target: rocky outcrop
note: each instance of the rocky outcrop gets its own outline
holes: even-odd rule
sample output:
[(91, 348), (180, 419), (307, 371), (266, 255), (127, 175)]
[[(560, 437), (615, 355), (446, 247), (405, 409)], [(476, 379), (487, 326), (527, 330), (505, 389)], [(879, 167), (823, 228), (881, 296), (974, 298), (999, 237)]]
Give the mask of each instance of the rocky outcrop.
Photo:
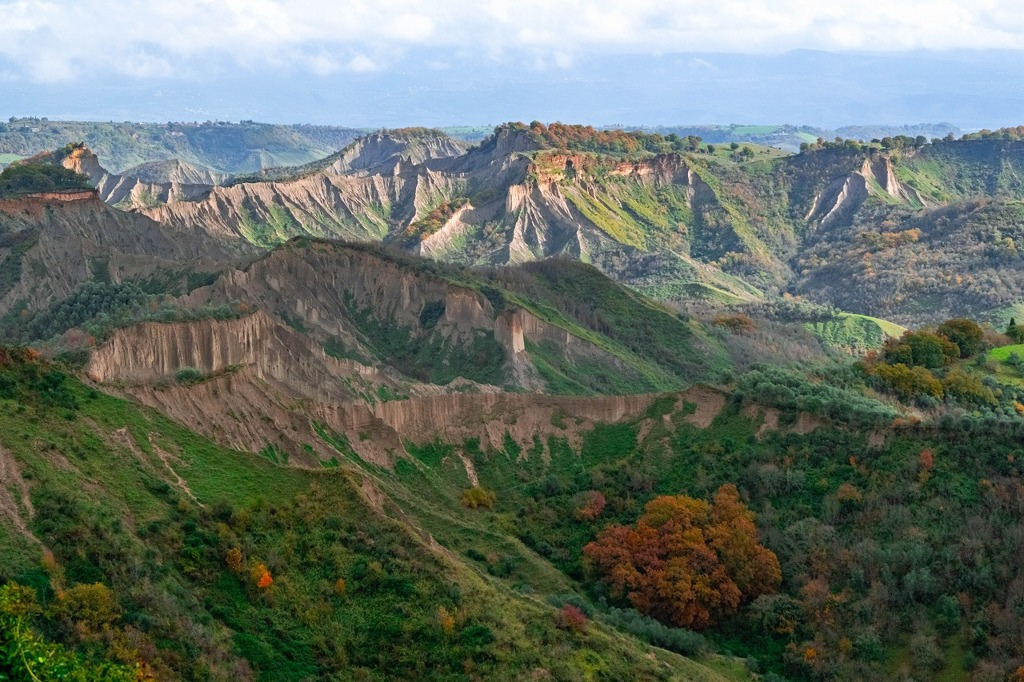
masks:
[(0, 201), (0, 261), (19, 276), (0, 289), (0, 316), (16, 303), (30, 310), (39, 310), (68, 296), (77, 286), (96, 277), (99, 270), (114, 283), (129, 279), (143, 280), (156, 274), (180, 273), (188, 270), (215, 271), (236, 257), (236, 253), (213, 241), (203, 232), (177, 233), (141, 215), (116, 211), (93, 196), (72, 201), (55, 200), (44, 197), (28, 197)]
[(894, 200), (916, 206), (929, 206), (929, 202), (915, 189), (900, 182), (894, 172), (891, 159), (886, 156), (875, 155), (864, 159), (859, 169), (846, 176), (835, 179), (820, 192), (815, 195), (809, 211), (805, 217), (809, 221), (824, 227), (833, 224), (845, 224), (869, 196), (875, 195), (888, 201)]
[(177, 162), (172, 163), (170, 169), (165, 169), (169, 176), (166, 181), (157, 181), (141, 177), (154, 178), (157, 172), (152, 166), (167, 166), (169, 162), (155, 162), (143, 165), (136, 176), (130, 170), (118, 175), (107, 172), (100, 164), (97, 156), (84, 146), (75, 149), (63, 159), (62, 164), (67, 168), (86, 175), (95, 187), (100, 198), (107, 203), (126, 209), (147, 209), (159, 204), (199, 200), (209, 192), (213, 182), (199, 182), (207, 177), (212, 180), (208, 173), (203, 174), (193, 167)]
[(138, 179), (145, 183), (156, 184), (203, 185), (210, 186), (223, 184), (231, 179), (231, 175), (196, 166), (177, 159), (148, 161), (123, 171), (119, 175)]
[(339, 174), (368, 174), (372, 172), (395, 172), (400, 164), (413, 165), (422, 164), (431, 159), (451, 158), (465, 154), (466, 145), (438, 131), (425, 130), (412, 132), (383, 130), (361, 138), (336, 154), (322, 161), (328, 172)]
[(865, 160), (860, 171), (864, 177), (873, 179), (877, 185), (891, 198), (914, 205), (925, 207), (931, 204), (916, 189), (899, 181), (894, 172), (891, 159), (887, 156), (876, 156)]
[(81, 189), (67, 189), (65, 190), (54, 190), (46, 192), (32, 192), (19, 195), (19, 199), (39, 200), (45, 202), (51, 202), (55, 201), (62, 202), (88, 201), (99, 198), (97, 190)]
[(816, 198), (812, 207), (812, 212), (807, 216), (809, 220), (823, 226), (842, 221), (852, 215), (863, 203), (869, 195), (866, 177), (856, 172), (845, 178), (835, 181), (830, 185)]

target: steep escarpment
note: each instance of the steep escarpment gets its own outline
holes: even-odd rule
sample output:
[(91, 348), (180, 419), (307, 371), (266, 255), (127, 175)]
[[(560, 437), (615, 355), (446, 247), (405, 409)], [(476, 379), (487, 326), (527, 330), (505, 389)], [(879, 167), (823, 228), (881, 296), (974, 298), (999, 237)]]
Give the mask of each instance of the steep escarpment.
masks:
[(331, 172), (339, 174), (369, 174), (377, 171), (388, 172), (401, 163), (417, 165), (432, 159), (441, 159), (459, 156), (465, 153), (466, 145), (436, 130), (420, 129), (402, 129), (398, 130), (384, 130), (359, 139), (341, 151), (315, 164)]
[(319, 172), (334, 174), (366, 174), (375, 172), (392, 173), (399, 164), (413, 165), (421, 164), (429, 160), (460, 156), (466, 152), (467, 146), (463, 142), (450, 138), (441, 131), (423, 128), (407, 128), (405, 129), (381, 130), (359, 138), (336, 153), (303, 165), (265, 168), (253, 175), (241, 176), (236, 180), (243, 182), (290, 180)]
[(14, 309), (39, 310), (66, 297), (79, 285), (97, 278), (104, 281), (144, 280), (159, 274), (168, 275), (194, 270), (209, 271), (218, 269), (235, 257), (235, 252), (216, 243), (202, 231), (179, 233), (140, 215), (121, 212), (94, 198), (75, 201), (52, 200), (44, 197), (27, 197), (0, 203), (0, 315)]
[(446, 177), (423, 167), (397, 164), (393, 173), (360, 177), (321, 173), (278, 182), (248, 182), (212, 188), (203, 200), (157, 206), (143, 211), (157, 221), (182, 230), (203, 229), (219, 239), (268, 246), (302, 235), (380, 241), (403, 225), (412, 223), (419, 213), (433, 207), (445, 198), (459, 194), (459, 179)]
[(136, 178), (145, 183), (177, 183), (183, 185), (205, 185), (209, 186), (223, 184), (233, 176), (215, 171), (205, 167), (198, 167), (192, 164), (176, 159), (148, 161), (122, 171), (120, 175)]
[[(214, 305), (244, 300), (286, 321), (341, 354), (382, 362), (421, 382), (445, 383), (459, 376), (481, 383), (536, 388), (542, 364), (550, 377), (559, 374), (550, 363), (566, 368), (584, 357), (595, 377), (629, 376), (633, 393), (672, 388), (713, 376), (720, 366), (718, 350), (690, 323), (611, 282), (594, 269), (564, 261), (551, 267), (565, 272), (563, 277), (548, 277), (547, 270), (512, 269), (477, 272), (457, 267), (436, 265), (379, 247), (348, 245), (316, 240), (293, 240), (242, 270), (226, 271), (213, 285), (196, 290), (186, 299), (189, 306)], [(653, 334), (662, 334), (679, 352), (664, 357), (664, 363), (653, 362), (642, 349), (643, 341), (632, 338), (636, 329), (647, 326)], [(603, 298), (614, 302), (617, 318), (581, 305), (567, 289), (587, 281), (592, 303)], [(520, 337), (507, 331), (510, 318), (520, 320)], [(575, 386), (570, 392), (608, 392), (595, 387)], [(704, 353), (708, 361), (702, 364), (693, 359)], [(530, 343), (526, 356), (518, 354)]]
[(913, 187), (902, 183), (896, 175), (890, 157), (876, 155), (864, 159), (859, 170), (835, 180), (814, 195), (811, 206), (806, 218), (812, 224), (824, 227), (834, 224), (848, 224), (869, 197), (875, 197), (887, 202), (918, 207), (926, 206), (928, 201)]
[[(150, 208), (157, 205), (182, 201), (192, 201), (200, 199), (208, 193), (213, 183), (213, 175), (179, 162), (155, 162), (128, 170), (121, 174), (112, 174), (102, 167), (97, 156), (86, 147), (76, 147), (60, 161), (63, 166), (86, 176), (96, 188), (102, 200), (125, 210)], [(166, 174), (166, 179), (159, 177)]]
[[(525, 447), (551, 433), (578, 445), (578, 436), (600, 423), (612, 423), (641, 416), (656, 397), (649, 395), (579, 398), (507, 393), (459, 379), (444, 387), (411, 381), (392, 370), (330, 357), (311, 339), (259, 312), (243, 319), (182, 324), (146, 324), (119, 331), (95, 351), (85, 371), (91, 380), (158, 409), (179, 422), (230, 447), (255, 452), (270, 445), (308, 465), (338, 457), (339, 441), (365, 460), (392, 467), (396, 457), (405, 455), (404, 442), (424, 443), (438, 438), (452, 443), (475, 437), (484, 447), (503, 448), (508, 438)], [(528, 334), (566, 343), (571, 338), (519, 313), (514, 318), (527, 321)], [(523, 352), (522, 323), (515, 324), (510, 341)], [(699, 390), (700, 403), (709, 400)], [(182, 369), (192, 372), (182, 379)]]
[[(84, 372), (96, 383), (116, 386), (118, 390), (231, 447), (255, 452), (270, 444), (303, 460), (305, 450), (301, 444), (319, 441), (311, 425), (317, 420), (339, 430), (345, 422), (327, 406), (373, 404), (384, 396), (392, 398), (436, 395), (456, 391), (495, 391), (461, 380), (444, 387), (410, 381), (388, 367), (367, 366), (356, 361), (328, 356), (320, 344), (260, 311), (242, 319), (221, 321), (211, 320), (170, 324), (148, 323), (120, 330), (93, 352)], [(379, 459), (385, 445), (375, 442), (366, 456)], [(316, 450), (325, 460), (333, 457), (328, 446), (321, 443)], [(393, 447), (397, 441), (391, 437), (387, 443)]]
[[(406, 433), (381, 405), (459, 394), (452, 420), (475, 405), (471, 395), (492, 394), (503, 388), (517, 391), (584, 394), (636, 394), (675, 389), (715, 376), (728, 364), (723, 352), (697, 326), (607, 280), (592, 268), (578, 274), (525, 269), (482, 273), (437, 265), (377, 247), (295, 239), (242, 269), (228, 268), (215, 282), (177, 300), (184, 309), (215, 309), (227, 302), (259, 311), (239, 319), (165, 324), (149, 323), (118, 330), (93, 353), (86, 372), (97, 383), (115, 387), (236, 448), (262, 449), (268, 436), (258, 423), (265, 418), (289, 428), (275, 431), (274, 444), (297, 454), (315, 422), (353, 439), (361, 432), (377, 434), (359, 452), (383, 462), (389, 449), (400, 452)], [(591, 301), (579, 301), (571, 285), (588, 289)], [(408, 423), (425, 424), (438, 416), (428, 412)], [(525, 396), (517, 410), (531, 402)], [(653, 349), (664, 340), (668, 348)]]

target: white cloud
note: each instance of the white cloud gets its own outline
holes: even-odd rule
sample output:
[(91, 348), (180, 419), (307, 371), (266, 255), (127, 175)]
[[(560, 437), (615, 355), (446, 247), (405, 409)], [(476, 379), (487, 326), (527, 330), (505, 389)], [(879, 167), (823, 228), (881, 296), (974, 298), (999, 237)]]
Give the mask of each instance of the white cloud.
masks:
[(367, 72), (375, 70), (378, 68), (377, 64), (371, 59), (365, 55), (359, 54), (354, 57), (347, 63), (346, 68), (351, 71), (358, 72)]
[(130, 0), (0, 0), (0, 55), (10, 71), (36, 81), (62, 81), (99, 71), (142, 77), (203, 72), (209, 65), (305, 69), (323, 75), (341, 70), (370, 71), (396, 64), (410, 47), (434, 48), (442, 61), (450, 50), (466, 51), (495, 60), (514, 56), (518, 62), (569, 70), (581, 55), (604, 52), (653, 54), (700, 52), (775, 53), (797, 48), (829, 50), (898, 51), (916, 49), (979, 48), (1024, 49), (1024, 16), (1015, 0), (901, 0), (831, 3), (809, 0), (534, 0), (179, 0), (172, 2), (141, 2)]

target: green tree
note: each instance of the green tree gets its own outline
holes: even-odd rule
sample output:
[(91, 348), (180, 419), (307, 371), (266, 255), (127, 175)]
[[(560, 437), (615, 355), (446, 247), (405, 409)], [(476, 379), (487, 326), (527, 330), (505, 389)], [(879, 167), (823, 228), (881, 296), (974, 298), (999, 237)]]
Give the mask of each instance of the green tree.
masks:
[(982, 348), (984, 333), (980, 326), (970, 320), (960, 318), (949, 320), (938, 326), (937, 333), (941, 336), (958, 345), (960, 358), (968, 358), (977, 354)]
[(960, 350), (958, 346), (945, 337), (926, 331), (915, 332), (909, 331), (898, 339), (890, 339), (883, 348), (883, 356), (888, 364), (903, 364), (908, 367), (919, 366), (931, 369), (939, 368), (951, 363), (960, 358)]
[[(132, 682), (149, 677), (140, 677), (136, 669), (104, 661), (96, 662), (89, 661), (60, 645), (48, 642), (33, 630), (33, 621), (43, 612), (39, 606), (33, 589), (12, 583), (0, 586), (0, 680), (7, 682), (40, 682), (44, 680), (60, 680), (68, 682), (91, 682), (97, 680), (112, 682)], [(86, 589), (94, 596), (97, 592), (93, 585)]]
[(1008, 337), (1015, 343), (1024, 343), (1024, 326), (1018, 326), (1016, 322), (1015, 318), (1011, 318), (1005, 332)]

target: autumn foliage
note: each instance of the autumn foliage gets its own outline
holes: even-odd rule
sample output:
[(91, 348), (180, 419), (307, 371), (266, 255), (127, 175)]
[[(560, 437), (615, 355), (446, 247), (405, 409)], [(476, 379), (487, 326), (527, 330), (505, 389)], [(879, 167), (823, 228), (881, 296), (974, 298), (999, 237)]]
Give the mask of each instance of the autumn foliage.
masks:
[(259, 589), (266, 589), (273, 583), (273, 579), (268, 569), (264, 564), (260, 563), (252, 568), (251, 573), (251, 577)]
[(628, 599), (635, 609), (668, 624), (695, 629), (707, 628), (721, 618), (735, 612), (742, 602), (773, 591), (781, 581), (780, 565), (774, 553), (759, 544), (753, 515), (742, 502), (734, 485), (726, 484), (719, 489), (712, 503), (684, 496), (661, 496), (649, 502), (635, 527), (611, 525), (583, 549), (590, 568), (610, 587), (613, 596)]
[(232, 571), (237, 572), (241, 569), (243, 558), (242, 551), (238, 548), (231, 548), (226, 553), (225, 560), (228, 566)]
[(556, 616), (556, 625), (561, 629), (573, 632), (582, 632), (586, 630), (588, 619), (585, 613), (577, 606), (570, 604), (565, 604), (558, 612)]
[(599, 491), (588, 491), (582, 495), (583, 499), (581, 505), (577, 510), (575, 515), (577, 520), (589, 522), (595, 520), (602, 512), (606, 504), (606, 497)]

